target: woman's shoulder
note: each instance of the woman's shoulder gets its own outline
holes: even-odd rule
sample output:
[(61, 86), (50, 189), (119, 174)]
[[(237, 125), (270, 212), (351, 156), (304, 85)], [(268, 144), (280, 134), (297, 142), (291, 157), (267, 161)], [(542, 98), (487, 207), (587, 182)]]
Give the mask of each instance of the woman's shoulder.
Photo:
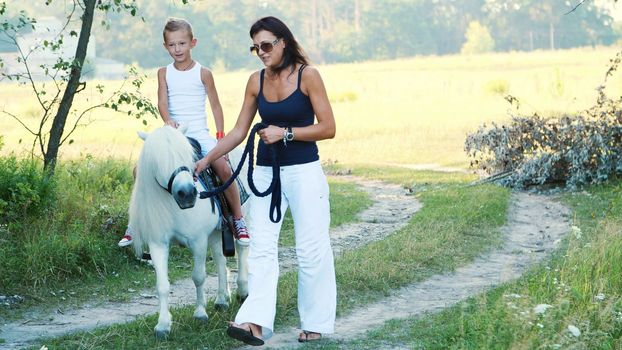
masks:
[(260, 71), (255, 71), (250, 74), (246, 86), (246, 93), (249, 94), (249, 93), (255, 96), (258, 94), (260, 82)]
[(316, 66), (306, 65), (301, 65), (299, 69), (302, 69), (302, 75), (303, 79), (308, 78), (316, 78), (320, 77), (320, 75), (319, 71)]
[(249, 83), (254, 82), (258, 82), (260, 79), (261, 71), (263, 70), (259, 70), (251, 73), (248, 79), (248, 81)]
[(308, 86), (315, 86), (322, 81), (319, 71), (315, 66), (310, 66), (306, 65), (301, 67), (302, 71), (301, 78), (301, 87), (304, 93), (308, 93)]

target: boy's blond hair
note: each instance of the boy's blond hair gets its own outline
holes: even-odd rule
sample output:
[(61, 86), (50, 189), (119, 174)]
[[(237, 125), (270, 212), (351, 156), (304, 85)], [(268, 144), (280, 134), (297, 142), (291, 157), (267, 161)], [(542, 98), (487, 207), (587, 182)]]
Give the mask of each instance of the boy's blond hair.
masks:
[(193, 32), (191, 24), (187, 20), (180, 18), (169, 18), (167, 21), (163, 31), (164, 40), (166, 40), (166, 32), (173, 32), (181, 30), (186, 30), (189, 34), (191, 39), (193, 39)]

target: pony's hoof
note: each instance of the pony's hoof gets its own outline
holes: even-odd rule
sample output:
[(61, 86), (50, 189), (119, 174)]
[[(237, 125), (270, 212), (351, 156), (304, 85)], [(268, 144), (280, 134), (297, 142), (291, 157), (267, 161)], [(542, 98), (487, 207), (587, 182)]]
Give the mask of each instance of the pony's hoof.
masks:
[(159, 340), (167, 340), (169, 336), (170, 332), (171, 331), (161, 330), (157, 330), (155, 331), (156, 339)]
[(237, 295), (237, 300), (241, 303), (243, 303), (246, 299), (249, 296), (247, 295), (243, 296), (239, 295)]
[(228, 309), (229, 307), (229, 305), (227, 304), (215, 304), (214, 306), (215, 310), (219, 311), (223, 311)]

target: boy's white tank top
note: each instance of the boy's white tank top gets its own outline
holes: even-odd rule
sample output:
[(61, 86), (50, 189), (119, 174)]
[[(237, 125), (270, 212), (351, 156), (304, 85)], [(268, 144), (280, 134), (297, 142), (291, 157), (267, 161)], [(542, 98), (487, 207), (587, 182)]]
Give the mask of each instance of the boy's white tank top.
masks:
[(207, 122), (205, 107), (206, 99), (206, 90), (201, 78), (201, 65), (195, 61), (194, 67), (186, 71), (178, 71), (171, 62), (166, 68), (166, 77), (168, 100), (168, 106), (170, 118), (180, 123), (189, 126), (185, 135), (197, 139), (201, 145), (203, 156), (216, 145), (216, 141), (209, 133)]

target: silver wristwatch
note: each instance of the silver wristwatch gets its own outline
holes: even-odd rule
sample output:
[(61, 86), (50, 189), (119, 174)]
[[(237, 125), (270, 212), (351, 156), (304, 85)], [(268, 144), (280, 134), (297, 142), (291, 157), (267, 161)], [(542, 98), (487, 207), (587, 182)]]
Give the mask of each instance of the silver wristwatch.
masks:
[(286, 141), (293, 141), (294, 137), (294, 134), (291, 127), (287, 127), (287, 129), (285, 133), (285, 137)]
[(294, 134), (291, 127), (287, 127), (285, 131), (284, 132), (283, 141), (286, 146), (287, 144), (288, 141), (293, 141), (294, 137)]

